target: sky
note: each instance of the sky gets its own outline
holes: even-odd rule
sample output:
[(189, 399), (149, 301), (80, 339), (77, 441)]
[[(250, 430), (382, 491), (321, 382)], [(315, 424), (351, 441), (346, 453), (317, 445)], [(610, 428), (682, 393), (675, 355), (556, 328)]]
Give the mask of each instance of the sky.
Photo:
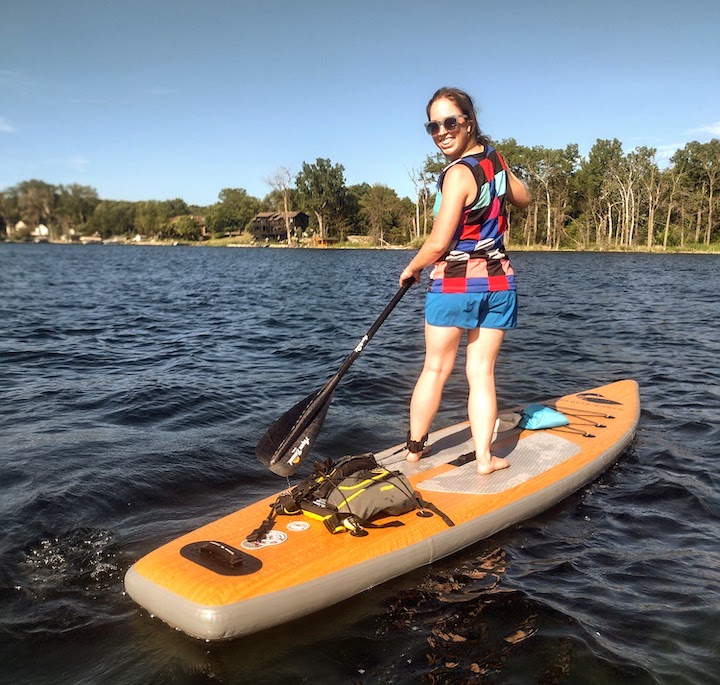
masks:
[(627, 152), (639, 146), (655, 147), (664, 159), (691, 140), (705, 142), (720, 135), (720, 2), (716, 0), (514, 0), (504, 3), (467, 0), (89, 0), (2, 0), (0, 54), (0, 190), (30, 179), (92, 186), (103, 199), (135, 201), (181, 198), (191, 205), (214, 204), (222, 188), (241, 188), (261, 199), (272, 189), (266, 181), (282, 166), (297, 174), (305, 163), (324, 157), (344, 167), (346, 184), (381, 183), (410, 198), (415, 196), (411, 175), (435, 149), (424, 128), (426, 102), (437, 88), (448, 85), (466, 89), (478, 102), (480, 127), (495, 141), (512, 138), (522, 145), (561, 148), (575, 142), (584, 157), (597, 139), (619, 139)]

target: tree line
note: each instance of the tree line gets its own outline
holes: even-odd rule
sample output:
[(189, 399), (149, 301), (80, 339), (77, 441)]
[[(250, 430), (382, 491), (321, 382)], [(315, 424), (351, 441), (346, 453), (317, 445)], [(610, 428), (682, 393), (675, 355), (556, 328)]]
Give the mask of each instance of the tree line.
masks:
[[(220, 191), (217, 202), (208, 206), (192, 206), (181, 200), (127, 202), (101, 199), (92, 187), (75, 184), (54, 185), (38, 180), (25, 181), (0, 192), (0, 233), (13, 240), (31, 239), (36, 226), (45, 225), (53, 241), (84, 235), (132, 238), (136, 233), (149, 238), (196, 241), (212, 237), (236, 235), (248, 230), (255, 215), (263, 211), (284, 212), (303, 211), (311, 217), (309, 232), (325, 239), (346, 240), (348, 235), (366, 235), (372, 244), (419, 244), (431, 229), (436, 178), (446, 162), (439, 152), (408, 172), (415, 189), (415, 198), (400, 198), (394, 190), (382, 184), (346, 185), (343, 166), (319, 157), (314, 163), (304, 163), (297, 174), (282, 166), (266, 182), (270, 190), (264, 198), (255, 198), (241, 188), (227, 188)], [(707, 143), (691, 142), (662, 163), (655, 148), (639, 147), (625, 154), (620, 141), (598, 139), (586, 157), (581, 156), (575, 143), (561, 149), (522, 146), (513, 139), (498, 141), (497, 146), (516, 174), (527, 184), (533, 199), (527, 210), (510, 209), (509, 243), (529, 247), (591, 249), (681, 247), (720, 242), (718, 202), (720, 197), (720, 140), (714, 139)], [(287, 223), (287, 242), (298, 240)]]
[(720, 228), (717, 209), (720, 186), (720, 139), (714, 139), (707, 143), (691, 142), (677, 152), (662, 166), (655, 148), (640, 146), (625, 155), (620, 140), (597, 140), (585, 159), (579, 155), (577, 145), (568, 145), (564, 150), (521, 146), (512, 138), (498, 144), (513, 169), (527, 184), (534, 199), (524, 212), (513, 211), (511, 221), (513, 241), (527, 246), (542, 245), (550, 248), (571, 247), (580, 248), (685, 247), (690, 244), (707, 245), (720, 240)]

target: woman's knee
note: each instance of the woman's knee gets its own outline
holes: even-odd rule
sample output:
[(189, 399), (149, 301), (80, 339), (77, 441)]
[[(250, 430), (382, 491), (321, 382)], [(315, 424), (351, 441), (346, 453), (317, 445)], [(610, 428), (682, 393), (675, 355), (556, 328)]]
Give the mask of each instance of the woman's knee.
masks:
[(475, 384), (481, 384), (490, 382), (494, 382), (495, 370), (495, 360), (487, 360), (479, 363), (475, 362), (476, 363), (467, 362), (465, 371), (468, 382), (471, 386)]
[(428, 364), (426, 363), (423, 369), (423, 374), (429, 379), (431, 379), (435, 382), (445, 383), (449, 378), (453, 369), (453, 364)]

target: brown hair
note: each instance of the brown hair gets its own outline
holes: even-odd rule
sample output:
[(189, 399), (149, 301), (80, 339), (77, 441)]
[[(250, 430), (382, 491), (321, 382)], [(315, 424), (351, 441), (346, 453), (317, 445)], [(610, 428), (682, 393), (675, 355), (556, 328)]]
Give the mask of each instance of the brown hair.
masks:
[(435, 101), (441, 99), (447, 99), (454, 103), (461, 111), (466, 118), (471, 122), (476, 141), (480, 144), (485, 145), (489, 144), (489, 139), (481, 130), (478, 123), (476, 108), (473, 100), (469, 94), (460, 89), (452, 87), (442, 87), (435, 92), (426, 107), (426, 114), (429, 121), (430, 119), (430, 108)]

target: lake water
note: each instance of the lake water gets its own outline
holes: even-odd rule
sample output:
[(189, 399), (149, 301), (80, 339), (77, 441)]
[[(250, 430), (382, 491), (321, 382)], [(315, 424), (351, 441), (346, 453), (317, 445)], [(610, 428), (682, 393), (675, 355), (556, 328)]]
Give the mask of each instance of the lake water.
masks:
[[(720, 255), (520, 253), (513, 256), (521, 297), (520, 327), (507, 338), (498, 367), (499, 402), (505, 408), (629, 377), (640, 383), (643, 414), (635, 442), (610, 471), (548, 512), (445, 559), (294, 624), (218, 645), (195, 641), (151, 618), (123, 594), (122, 575), (133, 562), (162, 543), (287, 485), (254, 460), (254, 445), (271, 422), (332, 375), (397, 289), (397, 276), (410, 256), (409, 252), (104, 246), (0, 245), (0, 636), (0, 681), (14, 684), (377, 683), (720, 683)], [(337, 389), (314, 455), (321, 458), (384, 448), (404, 439), (409, 397), (422, 362), (422, 288), (408, 292)], [(463, 420), (467, 393), (460, 363), (434, 427)]]

